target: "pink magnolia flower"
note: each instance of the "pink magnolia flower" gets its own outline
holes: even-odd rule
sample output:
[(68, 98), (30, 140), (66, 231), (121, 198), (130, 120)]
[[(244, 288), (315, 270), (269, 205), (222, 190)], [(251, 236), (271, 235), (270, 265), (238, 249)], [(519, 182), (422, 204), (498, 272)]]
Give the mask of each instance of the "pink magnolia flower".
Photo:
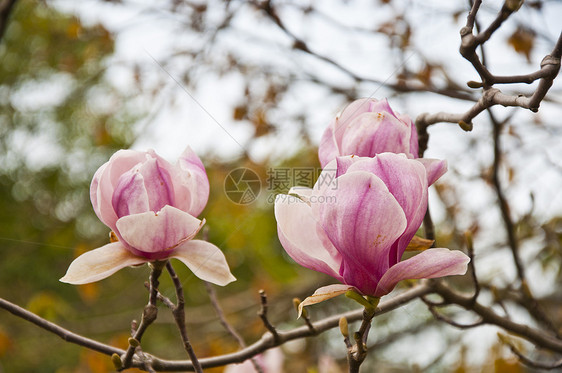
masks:
[(209, 194), (209, 184), (203, 163), (188, 146), (175, 165), (159, 157), (153, 150), (142, 152), (130, 150), (120, 150), (113, 155), (110, 160), (98, 169), (91, 183), (90, 194), (92, 205), (99, 219), (110, 228), (118, 240), (86, 253), (73, 260), (61, 281), (73, 284), (84, 284), (104, 279), (124, 267), (171, 258), (177, 258), (188, 266), (198, 278), (223, 286), (236, 279), (231, 274), (224, 255), (215, 245), (204, 241), (193, 239), (206, 221), (195, 218), (205, 207)]
[(404, 153), (410, 158), (418, 158), (418, 138), (415, 125), (408, 116), (395, 113), (390, 107), (386, 99), (378, 101), (370, 98), (363, 98), (355, 101), (348, 105), (331, 123), (324, 133), (321, 139), (318, 152), (321, 165), (324, 167), (337, 156), (352, 155), (371, 157), (383, 152)]
[(382, 153), (372, 158), (351, 156), (339, 157), (325, 167), (313, 189), (305, 188), (294, 188), (289, 192), (299, 197), (281, 195), (276, 199), (275, 208), (279, 239), (287, 253), (300, 265), (332, 276), (345, 285), (333, 285), (317, 292), (318, 301), (307, 301), (306, 305), (317, 303), (323, 295), (355, 289), (364, 295), (380, 297), (390, 292), (399, 281), (406, 279), (432, 278), (466, 273), (469, 258), (463, 253), (442, 248), (428, 249), (406, 260), (401, 261), (402, 254), (420, 226), (426, 211), (428, 187), (447, 170), (445, 161), (427, 159), (421, 160), (409, 159), (404, 154)]

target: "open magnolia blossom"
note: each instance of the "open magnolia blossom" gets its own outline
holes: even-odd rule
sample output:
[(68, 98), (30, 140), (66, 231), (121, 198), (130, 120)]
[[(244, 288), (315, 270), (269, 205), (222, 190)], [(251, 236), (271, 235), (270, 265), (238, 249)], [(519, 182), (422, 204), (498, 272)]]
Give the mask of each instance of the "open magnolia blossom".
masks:
[(206, 221), (195, 218), (205, 207), (209, 194), (209, 184), (204, 166), (195, 153), (188, 147), (180, 157), (176, 164), (172, 164), (160, 157), (152, 150), (145, 152), (129, 150), (120, 150), (113, 155), (110, 160), (98, 169), (91, 183), (90, 194), (92, 205), (99, 219), (111, 229), (115, 237), (114, 242), (82, 254), (71, 263), (66, 274), (60, 281), (75, 284), (83, 284), (98, 281), (107, 277), (124, 267), (171, 258), (179, 259), (199, 278), (220, 285), (225, 285), (235, 280), (230, 271), (224, 255), (216, 246), (205, 241), (193, 239)]
[(367, 98), (362, 98), (351, 103), (333, 120), (325, 131), (321, 139), (318, 152), (321, 165), (324, 167), (338, 156), (351, 155), (371, 157), (383, 152), (404, 153), (410, 158), (418, 158), (418, 138), (416, 128), (409, 116), (396, 113), (392, 110), (386, 99), (378, 100)]
[(287, 253), (300, 265), (329, 275), (340, 281), (343, 285), (333, 285), (318, 289), (313, 296), (306, 299), (300, 306), (316, 303), (351, 290), (370, 297), (380, 297), (390, 292), (400, 280), (430, 278), (466, 273), (469, 258), (461, 252), (440, 248), (428, 249), (402, 262), (402, 255), (421, 224), (427, 208), (428, 187), (446, 171), (446, 162), (432, 159), (410, 159), (405, 154), (383, 153), (372, 158), (351, 156), (337, 157), (324, 168), (314, 188), (292, 188), (288, 195), (278, 195), (275, 204), (275, 213), (280, 241)]

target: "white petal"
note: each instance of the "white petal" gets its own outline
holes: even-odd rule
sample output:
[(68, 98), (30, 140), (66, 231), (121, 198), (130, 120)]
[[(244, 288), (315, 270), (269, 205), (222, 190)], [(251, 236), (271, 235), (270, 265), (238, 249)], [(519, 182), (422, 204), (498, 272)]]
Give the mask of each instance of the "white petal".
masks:
[(214, 245), (208, 242), (200, 240), (192, 240), (182, 244), (174, 250), (174, 254), (169, 257), (181, 260), (198, 278), (213, 283), (217, 285), (224, 286), (237, 279), (231, 273), (225, 257), (222, 251)]
[(141, 264), (149, 260), (134, 255), (119, 242), (114, 242), (93, 250), (86, 252), (74, 260), (70, 265), (65, 276), (59, 281), (77, 285), (89, 283), (98, 281), (108, 277), (119, 270), (125, 267)]

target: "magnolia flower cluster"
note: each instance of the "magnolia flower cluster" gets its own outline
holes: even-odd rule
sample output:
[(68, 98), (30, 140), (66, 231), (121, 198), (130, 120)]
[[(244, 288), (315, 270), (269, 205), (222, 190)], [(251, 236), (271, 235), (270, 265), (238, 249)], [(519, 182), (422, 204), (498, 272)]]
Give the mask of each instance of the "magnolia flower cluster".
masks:
[[(314, 188), (291, 189), (290, 196), (278, 196), (275, 207), (279, 238), (285, 250), (298, 264), (334, 277), (342, 283), (319, 289), (302, 304), (311, 304), (351, 290), (365, 296), (380, 297), (388, 293), (403, 279), (431, 278), (465, 273), (469, 258), (461, 252), (442, 248), (428, 249), (406, 260), (400, 259), (420, 226), (427, 208), (428, 187), (447, 171), (445, 161), (417, 158), (418, 146), (416, 128), (409, 117), (395, 113), (386, 100), (361, 99), (352, 103), (332, 122), (323, 135), (319, 149), (320, 162), (324, 168)], [(197, 218), (206, 205), (209, 194), (209, 184), (203, 163), (188, 147), (175, 164), (171, 164), (152, 151), (144, 152), (120, 150), (94, 174), (90, 194), (93, 207), (99, 219), (111, 229), (113, 238), (111, 243), (81, 255), (73, 261), (61, 281), (73, 284), (82, 284), (104, 279), (124, 267), (176, 258), (186, 264), (198, 278), (223, 286), (234, 280), (223, 253), (214, 244), (193, 239), (206, 221)]]
[(390, 292), (399, 281), (406, 279), (432, 278), (466, 273), (469, 258), (463, 253), (442, 248), (428, 249), (406, 260), (401, 261), (404, 252), (421, 224), (427, 208), (428, 187), (447, 171), (446, 161), (417, 158), (418, 147), (415, 127), (408, 116), (394, 114), (386, 100), (361, 99), (351, 104), (333, 121), (324, 134), (319, 149), (319, 158), (324, 168), (314, 188), (292, 188), (288, 196), (277, 196), (275, 207), (279, 238), (286, 252), (300, 265), (330, 275), (342, 283), (318, 289), (313, 296), (306, 299), (302, 305), (312, 304), (352, 290), (361, 294), (378, 298)]

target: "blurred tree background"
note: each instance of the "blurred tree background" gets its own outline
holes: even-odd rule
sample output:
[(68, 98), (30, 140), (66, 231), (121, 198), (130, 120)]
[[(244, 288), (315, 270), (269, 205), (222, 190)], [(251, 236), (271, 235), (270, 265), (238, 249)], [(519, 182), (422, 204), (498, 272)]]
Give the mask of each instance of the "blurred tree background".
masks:
[[(393, 109), (414, 117), (424, 111), (465, 111), (477, 96), (465, 83), (477, 75), (458, 53), (459, 30), (469, 7), (468, 2), (381, 0), (367, 3), (358, 0), (321, 2), (309, 1), (173, 1), (150, 4), (133, 1), (90, 1), (80, 5), (62, 1), (18, 0), (4, 18), (5, 27), (0, 46), (0, 296), (78, 333), (125, 348), (132, 320), (139, 318), (146, 300), (147, 267), (126, 269), (101, 282), (79, 287), (58, 283), (74, 256), (107, 243), (108, 229), (97, 220), (89, 201), (89, 184), (96, 169), (120, 148), (153, 147), (172, 161), (189, 143), (205, 162), (211, 186), (211, 195), (205, 212), (208, 239), (223, 250), (238, 281), (216, 291), (229, 321), (252, 343), (266, 330), (257, 316), (260, 288), (269, 294), (271, 319), (279, 328), (301, 325), (292, 309), (292, 297), (304, 298), (331, 279), (293, 264), (278, 242), (271, 200), (275, 194), (289, 191), (296, 167), (318, 170), (316, 146), (322, 132), (339, 109), (356, 97), (389, 97)], [(557, 324), (562, 321), (559, 293), (562, 246), (561, 86), (558, 81), (535, 116), (520, 109), (493, 109), (502, 118), (509, 116), (503, 135), (501, 175), (526, 261), (530, 268), (530, 286)], [(503, 306), (516, 309), (518, 300), (510, 296), (515, 271), (501, 264), (507, 253), (506, 237), (496, 232), (501, 224), (493, 187), (493, 146), (490, 120), (483, 112), (469, 135), (450, 123), (432, 127), (428, 156), (448, 159), (450, 171), (430, 195), (439, 246), (462, 250), (465, 230), (475, 235), (476, 258), (490, 305), (499, 292), (508, 301)], [(496, 328), (486, 327), (463, 333), (435, 321), (419, 300), (392, 313), (375, 319), (371, 353), (364, 369), (376, 363), (379, 372), (448, 371), (526, 372), (495, 337)], [(112, 372), (111, 359), (65, 342), (2, 311), (0, 315), (0, 372)], [(550, 20), (562, 18), (562, 8), (555, 2), (529, 0), (493, 40), (485, 55), (500, 74), (533, 72), (557, 39)], [(220, 327), (203, 283), (179, 265), (175, 266), (186, 289), (188, 330), (199, 357), (235, 351), (239, 345)], [(345, 367), (345, 350), (337, 331), (283, 347), (286, 371), (330, 373)], [(171, 316), (164, 307), (143, 340), (143, 350), (165, 358), (186, 359)], [(250, 204), (234, 204), (223, 191), (228, 173), (242, 166), (257, 172), (263, 185), (258, 199)], [(353, 302), (341, 299), (311, 308), (313, 320), (355, 307)], [(502, 1), (486, 1), (479, 16), (482, 22), (492, 20)], [(272, 183), (273, 170), (289, 170), (287, 183)], [(169, 296), (173, 289), (165, 275), (160, 289)], [(515, 86), (513, 92), (530, 92), (531, 88)], [(406, 344), (420, 353), (403, 354)], [(471, 286), (458, 279), (458, 287)], [(475, 338), (485, 341), (475, 347)]]

